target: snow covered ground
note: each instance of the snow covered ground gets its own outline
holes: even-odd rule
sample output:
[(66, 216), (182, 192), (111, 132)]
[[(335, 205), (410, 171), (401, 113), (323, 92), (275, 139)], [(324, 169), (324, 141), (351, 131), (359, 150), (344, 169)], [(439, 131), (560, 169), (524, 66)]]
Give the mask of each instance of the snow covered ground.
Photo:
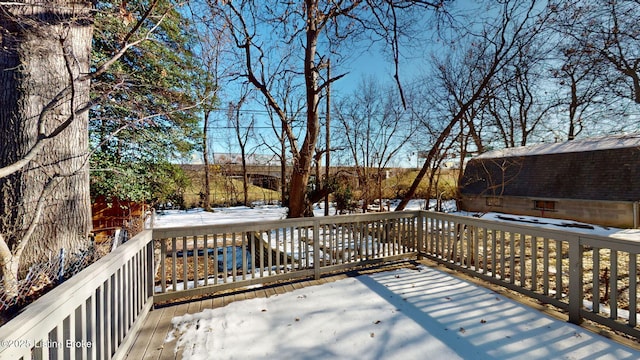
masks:
[[(212, 212), (205, 212), (200, 209), (186, 210), (167, 210), (157, 214), (154, 226), (160, 228), (166, 227), (206, 225), (282, 219), (286, 217), (286, 208), (272, 205), (259, 205), (252, 207), (246, 207), (242, 206), (216, 209)], [(508, 222), (517, 222), (523, 224), (548, 228), (575, 231), (583, 233), (604, 236), (620, 237), (628, 239), (632, 238), (640, 241), (640, 229), (621, 229), (587, 224), (573, 221), (496, 213), (487, 213), (482, 215), (482, 219), (487, 219)], [(474, 215), (469, 213), (456, 212), (454, 201), (448, 201), (443, 204), (444, 212), (468, 216)], [(425, 200), (411, 200), (405, 210), (418, 210), (425, 209)], [(314, 208), (314, 216), (324, 216), (324, 209), (319, 206)], [(396, 202), (391, 202), (391, 210), (395, 209)], [(335, 209), (331, 208), (329, 212), (331, 215), (335, 214)], [(435, 206), (433, 199), (430, 204), (430, 209)]]
[(616, 238), (633, 239), (640, 241), (640, 229), (623, 229), (589, 224), (568, 220), (544, 218), (529, 216), (514, 215), (497, 213), (485, 213), (482, 218), (496, 221), (513, 222), (550, 229), (563, 230), (601, 236), (607, 236)]
[[(169, 210), (158, 212), (155, 221), (154, 226), (160, 228), (180, 226), (189, 226), (206, 225), (255, 221), (276, 220), (285, 218), (287, 209), (281, 206), (269, 205), (258, 205), (251, 207), (240, 206), (225, 208), (215, 208), (213, 212), (206, 212), (200, 209), (184, 210)], [(406, 207), (406, 210), (417, 210), (424, 209), (425, 205), (425, 200), (411, 200)], [(324, 209), (317, 205), (314, 209), (314, 216), (324, 216)], [(448, 203), (447, 208), (454, 211), (455, 203)], [(330, 215), (335, 214), (335, 208), (330, 208)], [(392, 203), (392, 209), (395, 209), (395, 203)]]
[[(174, 328), (167, 336), (167, 342), (176, 340), (184, 359), (252, 359), (275, 358), (316, 359), (320, 358), (343, 359), (415, 359), (419, 358), (466, 359), (640, 359), (640, 352), (563, 321), (559, 321), (486, 289), (427, 266), (355, 277), (274, 296), (232, 303), (224, 307), (173, 318)], [(170, 211), (158, 216), (155, 226), (164, 227), (278, 219), (285, 217), (285, 209), (272, 206), (258, 206), (253, 208), (240, 207), (218, 210), (212, 213), (200, 211)], [(551, 227), (566, 226), (563, 221), (525, 217), (500, 218), (495, 213), (484, 216), (502, 221), (523, 221)], [(619, 229), (578, 227), (580, 231), (615, 236), (626, 232)], [(410, 208), (423, 208), (425, 203), (413, 202)], [(317, 208), (317, 215), (323, 214), (323, 209)]]
[(169, 210), (158, 212), (154, 223), (154, 227), (161, 228), (183, 226), (192, 226), (242, 222), (255, 221), (275, 220), (285, 218), (287, 209), (279, 206), (263, 205), (265, 206), (256, 206), (252, 208), (242, 206), (216, 209), (212, 212), (206, 212), (201, 209), (185, 210)]

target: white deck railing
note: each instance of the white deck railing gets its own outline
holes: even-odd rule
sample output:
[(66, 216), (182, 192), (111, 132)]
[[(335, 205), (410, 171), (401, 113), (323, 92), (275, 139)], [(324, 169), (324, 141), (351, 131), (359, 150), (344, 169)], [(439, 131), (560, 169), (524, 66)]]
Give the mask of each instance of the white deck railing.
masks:
[(160, 269), (157, 278), (155, 300), (159, 302), (258, 284), (312, 277), (318, 278), (325, 273), (347, 270), (361, 265), (407, 258), (416, 258), (418, 231), (416, 212), (398, 212), (280, 220), (228, 225), (201, 226), (188, 228), (154, 229), (154, 238), (159, 241), (161, 250)]
[(425, 241), (420, 247), (420, 254), (455, 269), (466, 272), (568, 311), (568, 320), (579, 325), (585, 318), (640, 339), (640, 329), (637, 322), (638, 314), (638, 255), (640, 251), (640, 243), (636, 240), (584, 234), (573, 231), (549, 229), (523, 224), (499, 222), (468, 217), (422, 212), (425, 227)]
[(146, 230), (60, 285), (27, 307), (16, 317), (0, 328), (0, 359), (105, 359), (120, 358), (125, 354), (153, 303), (153, 253), (152, 230)]
[(638, 284), (637, 256), (640, 251), (640, 243), (631, 240), (580, 234), (575, 232), (558, 230), (422, 211), (295, 219), (237, 224), (146, 230), (29, 306), (18, 316), (0, 328), (0, 359), (109, 359), (122, 357), (135, 337), (137, 330), (153, 303), (286, 280), (320, 277), (324, 273), (343, 271), (368, 264), (420, 257), (427, 257), (450, 267), (466, 272), (566, 310), (570, 321), (576, 323), (589, 319), (640, 338), (640, 329), (637, 324)]

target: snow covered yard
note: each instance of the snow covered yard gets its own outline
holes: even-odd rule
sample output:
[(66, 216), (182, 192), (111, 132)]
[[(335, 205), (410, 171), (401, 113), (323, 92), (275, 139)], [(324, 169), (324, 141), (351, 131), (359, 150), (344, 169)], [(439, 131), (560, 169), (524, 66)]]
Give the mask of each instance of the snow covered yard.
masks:
[(454, 277), (436, 269), (421, 266), (416, 269), (404, 269), (354, 277), (270, 297), (235, 302), (223, 307), (177, 317), (172, 320), (174, 327), (167, 337), (166, 342), (177, 340), (176, 347), (183, 359), (255, 359), (278, 358), (313, 359), (407, 359), (430, 358), (455, 359), (639, 359), (640, 352), (626, 347), (567, 322), (557, 320), (486, 289)]

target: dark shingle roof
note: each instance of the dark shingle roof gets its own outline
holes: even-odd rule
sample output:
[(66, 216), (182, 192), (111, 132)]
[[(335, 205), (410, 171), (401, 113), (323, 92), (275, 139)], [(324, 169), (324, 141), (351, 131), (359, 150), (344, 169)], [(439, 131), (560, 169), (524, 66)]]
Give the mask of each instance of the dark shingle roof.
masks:
[(509, 157), (554, 154), (573, 152), (586, 152), (621, 148), (640, 147), (640, 134), (624, 134), (622, 135), (617, 135), (598, 137), (554, 143), (544, 143), (528, 146), (508, 148), (495, 150), (483, 153), (475, 158), (500, 158)]
[(493, 151), (470, 160), (465, 169), (465, 173), (460, 185), (462, 194), (477, 194), (503, 196), (526, 196), (546, 198), (563, 198), (597, 200), (640, 201), (640, 135), (633, 137), (611, 137), (548, 145)]

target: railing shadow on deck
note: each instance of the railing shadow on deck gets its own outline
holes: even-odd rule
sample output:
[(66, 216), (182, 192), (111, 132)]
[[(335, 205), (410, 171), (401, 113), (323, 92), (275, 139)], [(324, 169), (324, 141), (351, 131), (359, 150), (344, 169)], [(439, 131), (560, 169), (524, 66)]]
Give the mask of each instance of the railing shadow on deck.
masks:
[(317, 278), (326, 273), (346, 271), (363, 266), (402, 259), (429, 258), (449, 267), (500, 285), (567, 311), (569, 321), (579, 324), (585, 318), (640, 339), (640, 330), (637, 323), (637, 260), (640, 244), (631, 240), (591, 235), (424, 211), (405, 211), (218, 225), (146, 230), (26, 308), (21, 314), (0, 328), (0, 359), (120, 359), (127, 351), (147, 313), (154, 304), (294, 279)]

